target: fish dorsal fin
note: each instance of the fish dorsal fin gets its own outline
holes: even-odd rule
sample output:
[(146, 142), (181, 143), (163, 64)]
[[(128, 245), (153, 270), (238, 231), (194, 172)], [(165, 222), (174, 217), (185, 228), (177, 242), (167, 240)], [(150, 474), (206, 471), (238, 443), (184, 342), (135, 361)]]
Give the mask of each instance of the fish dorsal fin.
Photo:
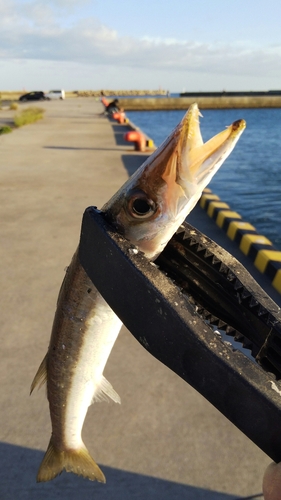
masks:
[(30, 391), (30, 395), (31, 394), (37, 385), (39, 390), (43, 384), (47, 381), (47, 353), (41, 363), (39, 367), (31, 385)]
[(103, 375), (101, 379), (101, 380), (95, 395), (94, 394), (93, 401), (91, 402), (96, 402), (107, 401), (110, 399), (117, 403), (121, 404), (121, 398), (113, 388), (112, 386)]

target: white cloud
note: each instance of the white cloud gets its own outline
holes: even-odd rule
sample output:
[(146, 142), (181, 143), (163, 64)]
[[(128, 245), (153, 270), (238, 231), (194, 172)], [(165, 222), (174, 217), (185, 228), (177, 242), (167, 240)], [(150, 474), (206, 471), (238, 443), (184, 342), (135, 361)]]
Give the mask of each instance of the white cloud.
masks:
[[(172, 73), (191, 72), (226, 75), (236, 77), (240, 75), (259, 78), (265, 76), (274, 78), (280, 75), (281, 63), (281, 45), (258, 47), (250, 43), (241, 41), (234, 44), (213, 43), (209, 44), (196, 40), (192, 41), (178, 40), (174, 38), (147, 37), (137, 38), (120, 35), (117, 30), (108, 27), (92, 17), (85, 19), (71, 17), (70, 13), (77, 12), (78, 0), (61, 0), (54, 2), (33, 1), (21, 2), (0, 0), (0, 58), (9, 62), (13, 59), (56, 61), (103, 67), (109, 66), (151, 72), (155, 71)], [(82, 3), (87, 6), (87, 0)]]

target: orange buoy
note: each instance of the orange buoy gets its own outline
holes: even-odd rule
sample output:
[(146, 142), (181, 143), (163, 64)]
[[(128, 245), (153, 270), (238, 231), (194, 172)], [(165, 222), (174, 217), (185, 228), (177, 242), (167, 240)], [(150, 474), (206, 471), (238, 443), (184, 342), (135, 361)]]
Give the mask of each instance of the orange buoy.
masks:
[(124, 139), (129, 142), (134, 142), (135, 144), (135, 150), (138, 151), (145, 151), (146, 149), (146, 139), (145, 135), (140, 132), (136, 131), (129, 131), (124, 135)]

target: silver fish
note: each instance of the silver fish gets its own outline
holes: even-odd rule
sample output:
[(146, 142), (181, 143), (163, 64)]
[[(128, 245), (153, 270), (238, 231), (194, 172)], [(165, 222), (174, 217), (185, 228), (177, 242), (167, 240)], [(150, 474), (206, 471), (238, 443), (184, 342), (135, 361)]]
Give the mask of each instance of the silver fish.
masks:
[[(105, 482), (104, 475), (89, 453), (81, 438), (82, 429), (89, 405), (95, 401), (109, 398), (120, 404), (120, 398), (103, 375), (104, 368), (121, 327), (121, 322), (102, 297), (86, 274), (80, 263), (76, 252), (68, 269), (60, 292), (48, 351), (38, 370), (31, 387), (31, 393), (37, 385), (41, 386), (46, 380), (52, 427), (52, 433), (48, 448), (38, 472), (37, 481), (49, 481), (65, 470), (90, 479)], [(244, 120), (237, 121), (203, 145), (199, 123), (199, 110), (197, 104), (193, 104), (180, 123), (166, 140), (145, 162), (105, 205), (102, 210), (119, 232), (146, 255), (148, 259), (153, 260), (159, 255), (174, 233), (196, 204), (203, 190), (234, 147), (246, 125)]]

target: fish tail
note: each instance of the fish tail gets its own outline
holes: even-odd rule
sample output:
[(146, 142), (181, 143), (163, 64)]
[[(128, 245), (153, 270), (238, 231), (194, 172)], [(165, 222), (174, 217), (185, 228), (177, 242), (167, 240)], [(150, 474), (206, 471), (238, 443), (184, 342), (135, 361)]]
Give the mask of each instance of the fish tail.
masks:
[(54, 445), (51, 438), (48, 448), (40, 466), (37, 476), (37, 482), (46, 482), (53, 479), (64, 471), (68, 472), (72, 472), (78, 475), (80, 475), (91, 480), (96, 480), (105, 483), (106, 481), (105, 476), (91, 456), (86, 448), (81, 448), (77, 450), (71, 450), (59, 451)]

